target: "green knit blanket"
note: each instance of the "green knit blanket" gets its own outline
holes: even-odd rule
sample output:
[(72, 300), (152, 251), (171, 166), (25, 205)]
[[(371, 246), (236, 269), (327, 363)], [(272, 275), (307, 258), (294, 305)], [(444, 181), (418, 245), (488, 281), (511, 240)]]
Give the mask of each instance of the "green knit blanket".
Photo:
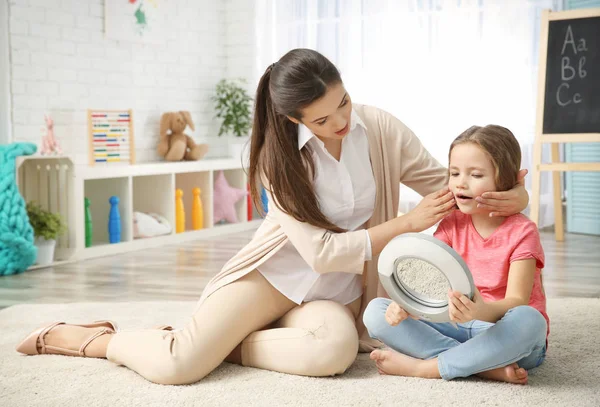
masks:
[(16, 184), (16, 157), (24, 155), (30, 155), (36, 152), (37, 148), (35, 144), (29, 143), (14, 143), (6, 145), (0, 145), (0, 276), (20, 273), (24, 271), (35, 262), (37, 255), (37, 249), (34, 244), (34, 233), (27, 214), (25, 201), (21, 195)]

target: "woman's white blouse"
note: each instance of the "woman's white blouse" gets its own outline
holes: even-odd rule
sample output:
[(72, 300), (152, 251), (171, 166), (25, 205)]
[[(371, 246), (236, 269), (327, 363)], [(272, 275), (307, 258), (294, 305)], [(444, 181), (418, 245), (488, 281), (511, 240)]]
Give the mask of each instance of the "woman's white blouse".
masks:
[[(364, 228), (365, 223), (372, 217), (375, 202), (376, 188), (369, 155), (369, 148), (365, 125), (353, 109), (351, 116), (351, 125), (349, 134), (342, 141), (341, 157), (339, 162), (329, 154), (322, 142), (305, 125), (299, 124), (298, 148), (302, 149), (308, 143), (312, 148), (312, 156), (315, 166), (316, 176), (314, 182), (314, 187), (322, 213), (333, 223), (341, 228), (351, 231)], [(311, 268), (289, 240), (278, 252), (259, 267), (261, 274), (277, 289), (288, 298), (298, 304), (316, 300), (331, 300), (344, 304), (351, 303), (362, 295), (362, 276), (341, 270), (320, 275)], [(371, 259), (372, 252), (370, 238), (365, 229), (365, 245), (367, 261)]]

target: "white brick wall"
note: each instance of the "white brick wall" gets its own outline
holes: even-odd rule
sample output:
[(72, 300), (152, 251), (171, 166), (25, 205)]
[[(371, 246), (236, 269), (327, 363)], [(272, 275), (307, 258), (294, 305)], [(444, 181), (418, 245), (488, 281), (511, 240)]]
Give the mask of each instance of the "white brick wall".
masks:
[(87, 162), (86, 108), (134, 109), (136, 153), (138, 161), (158, 160), (155, 150), (161, 114), (166, 111), (189, 110), (196, 125), (196, 131), (186, 130), (198, 142), (209, 142), (211, 146), (210, 157), (227, 155), (225, 140), (215, 138), (218, 128), (210, 98), (216, 83), (222, 76), (248, 78), (251, 93), (255, 89), (257, 77), (254, 62), (254, 0), (213, 1), (209, 0), (181, 0), (168, 4), (168, 19), (176, 25), (167, 33), (165, 46), (138, 44), (104, 38), (104, 3), (98, 0), (9, 0), (9, 32), (12, 116), (12, 140), (39, 143), (44, 113), (50, 113), (55, 121), (55, 132), (64, 150), (82, 164)]
[(0, 1), (0, 144), (11, 142), (11, 136), (10, 101), (9, 48), (8, 9), (8, 1)]
[(258, 67), (256, 66), (255, 49), (255, 1), (243, 0), (228, 0), (226, 11), (226, 29), (225, 54), (227, 59), (228, 77), (246, 77), (253, 89), (258, 81)]

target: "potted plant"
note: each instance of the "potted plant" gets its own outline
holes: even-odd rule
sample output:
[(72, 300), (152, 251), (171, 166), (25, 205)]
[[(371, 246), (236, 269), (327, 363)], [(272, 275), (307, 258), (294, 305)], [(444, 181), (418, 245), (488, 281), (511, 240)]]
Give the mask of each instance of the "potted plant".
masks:
[(43, 209), (40, 205), (31, 201), (27, 203), (27, 211), (30, 223), (34, 231), (35, 240), (35, 244), (38, 250), (36, 264), (41, 265), (50, 265), (54, 260), (54, 255), (56, 243), (56, 239), (66, 231), (66, 227), (60, 215)]
[(236, 158), (241, 157), (243, 152), (244, 144), (248, 141), (248, 137), (251, 126), (251, 105), (252, 99), (244, 88), (245, 80), (241, 79), (233, 79), (231, 80), (223, 79), (216, 84), (216, 92), (212, 99), (215, 103), (216, 117), (221, 119), (221, 123), (218, 135), (221, 136), (224, 134), (237, 137), (237, 141), (231, 140), (229, 144), (230, 151), (230, 155)]

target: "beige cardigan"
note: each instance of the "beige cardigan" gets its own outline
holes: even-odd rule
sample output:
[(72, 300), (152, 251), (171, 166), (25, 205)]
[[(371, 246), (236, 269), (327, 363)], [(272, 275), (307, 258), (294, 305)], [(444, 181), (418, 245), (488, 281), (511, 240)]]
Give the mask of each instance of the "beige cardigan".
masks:
[[(361, 341), (360, 351), (370, 351), (376, 343), (369, 338), (362, 321), (363, 312), (369, 301), (379, 295), (385, 295), (379, 283), (377, 271), (378, 256), (373, 256), (371, 261), (365, 262), (364, 230), (336, 233), (298, 221), (277, 208), (269, 194), (269, 212), (250, 242), (225, 264), (221, 271), (209, 282), (198, 302), (198, 306), (211, 294), (221, 287), (238, 279), (257, 268), (285, 245), (289, 238), (307, 263), (318, 273), (343, 270), (362, 275), (366, 286), (363, 293), (361, 311), (357, 320), (357, 327)], [(399, 201), (399, 185), (403, 183), (423, 196), (443, 188), (447, 182), (447, 170), (425, 150), (417, 137), (403, 123), (387, 112), (373, 107), (354, 104), (354, 109), (366, 125), (369, 142), (370, 158), (377, 188), (373, 217), (366, 224), (367, 229), (397, 217)]]

